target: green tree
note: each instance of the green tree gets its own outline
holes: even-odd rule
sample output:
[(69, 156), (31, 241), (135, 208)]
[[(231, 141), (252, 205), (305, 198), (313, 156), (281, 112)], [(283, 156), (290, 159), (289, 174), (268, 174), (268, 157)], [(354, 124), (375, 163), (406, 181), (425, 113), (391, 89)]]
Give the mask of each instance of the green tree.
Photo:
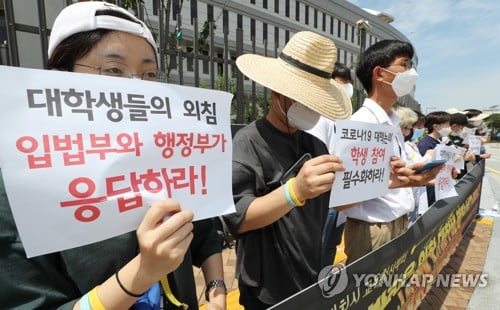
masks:
[(497, 133), (500, 132), (500, 113), (496, 113), (491, 115), (486, 119), (487, 126), (492, 130), (492, 137), (495, 138)]

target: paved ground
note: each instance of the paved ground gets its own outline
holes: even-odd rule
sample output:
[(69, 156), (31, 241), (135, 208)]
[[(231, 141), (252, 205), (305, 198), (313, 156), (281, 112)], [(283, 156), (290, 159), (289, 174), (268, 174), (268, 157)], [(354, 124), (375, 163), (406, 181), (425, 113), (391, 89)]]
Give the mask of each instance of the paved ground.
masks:
[(489, 219), (493, 221), (493, 230), (483, 270), (484, 273), (488, 274), (488, 285), (483, 288), (476, 288), (468, 305), (468, 309), (500, 309), (500, 216), (499, 212), (500, 198), (500, 145), (497, 143), (492, 143), (487, 146), (488, 151), (492, 153), (492, 157), (487, 160), (486, 178), (481, 199), (481, 208), (480, 213), (483, 214), (485, 219)]
[[(449, 264), (443, 268), (443, 273), (478, 273), (482, 272), (488, 274), (488, 285), (483, 288), (476, 288), (434, 289), (429, 292), (428, 296), (419, 309), (451, 309), (455, 310), (470, 309), (500, 309), (500, 273), (495, 271), (500, 271), (500, 215), (499, 211), (500, 199), (500, 143), (492, 143), (487, 146), (488, 151), (492, 153), (492, 157), (487, 160), (486, 173), (483, 183), (483, 189), (481, 199), (480, 212), (483, 216), (481, 220), (474, 223), (450, 260)], [(234, 277), (236, 259), (234, 249), (223, 251), (223, 257), (225, 280), (228, 287), (228, 310), (239, 310), (243, 309), (238, 303), (237, 281)], [(200, 270), (195, 268), (195, 273), (197, 288), (200, 304), (204, 304), (205, 300), (203, 296), (204, 288), (203, 276)], [(338, 252), (339, 256), (338, 260), (343, 260), (343, 245), (341, 245)], [(204, 309), (203, 305), (200, 309)]]
[[(483, 220), (478, 221), (474, 221), (447, 264), (441, 271), (440, 274), (445, 275), (463, 274), (470, 275), (478, 275), (482, 272), (486, 254), (490, 240), (493, 222), (490, 220)], [(418, 309), (426, 310), (431, 309), (464, 310), (467, 309), (467, 305), (474, 291), (474, 287), (438, 287), (434, 286), (427, 294), (425, 299), (423, 300)], [(475, 307), (471, 309), (487, 309), (483, 307), (477, 308)]]

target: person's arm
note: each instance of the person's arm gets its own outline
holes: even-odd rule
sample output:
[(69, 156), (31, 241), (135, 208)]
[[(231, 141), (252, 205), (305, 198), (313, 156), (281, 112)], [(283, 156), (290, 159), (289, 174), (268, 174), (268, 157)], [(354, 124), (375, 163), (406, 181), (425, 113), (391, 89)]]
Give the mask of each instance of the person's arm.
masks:
[[(211, 281), (216, 281), (216, 285), (221, 285), (221, 281), (224, 281), (224, 276), (222, 258), (222, 236), (218, 234), (215, 221), (219, 220), (215, 218), (208, 218), (210, 219), (201, 220), (193, 223), (193, 240), (190, 246), (190, 251), (193, 265), (202, 269), (203, 275), (205, 279), (205, 283), (207, 287)], [(226, 298), (225, 289), (221, 287), (216, 286), (208, 290), (208, 298), (206, 298), (208, 303), (207, 310), (219, 310), (226, 309)]]
[(475, 154), (471, 152), (467, 151), (465, 157), (464, 155), (464, 160), (467, 161), (473, 161), (475, 158)]
[[(189, 211), (181, 211), (178, 203), (172, 200), (155, 202), (147, 212), (137, 231), (137, 237), (139, 245), (140, 253), (118, 271), (120, 285), (115, 274), (109, 278), (97, 288), (97, 295), (105, 308), (109, 310), (116, 309), (127, 309), (134, 304), (137, 298), (126, 293), (124, 289), (133, 294), (141, 294), (164, 276), (177, 268), (182, 261), (192, 239), (192, 225), (193, 213)], [(73, 309), (80, 309), (81, 298), (75, 305)], [(165, 216), (171, 216), (165, 220)]]
[[(206, 285), (207, 284), (214, 280), (220, 280), (224, 281), (224, 274), (223, 269), (222, 256), (220, 252), (212, 255), (205, 260), (201, 266), (205, 280)], [(226, 309), (226, 291), (224, 287), (216, 286), (208, 291), (209, 303), (206, 309), (209, 310), (222, 310)]]
[(491, 157), (491, 153), (485, 152), (487, 153), (480, 154), (479, 157), (483, 159), (489, 159)]
[(405, 171), (409, 170), (411, 173), (407, 175), (409, 181), (405, 184), (394, 184), (397, 185), (391, 188), (415, 187), (427, 185), (432, 185), (434, 180), (436, 176), (443, 167), (444, 166), (439, 166), (432, 169), (419, 174), (414, 174), (414, 171), (420, 169), (424, 166), (425, 162), (421, 162), (405, 167)]
[[(314, 198), (331, 189), (333, 184), (335, 171), (343, 171), (344, 167), (341, 162), (340, 158), (334, 155), (322, 155), (305, 162), (296, 177), (294, 184), (294, 189), (298, 199), (301, 201)], [(292, 210), (293, 207), (288, 204), (285, 194), (285, 184), (265, 195), (254, 199), (250, 204), (245, 214), (242, 222), (238, 230), (240, 234), (253, 230), (260, 229), (273, 223)]]

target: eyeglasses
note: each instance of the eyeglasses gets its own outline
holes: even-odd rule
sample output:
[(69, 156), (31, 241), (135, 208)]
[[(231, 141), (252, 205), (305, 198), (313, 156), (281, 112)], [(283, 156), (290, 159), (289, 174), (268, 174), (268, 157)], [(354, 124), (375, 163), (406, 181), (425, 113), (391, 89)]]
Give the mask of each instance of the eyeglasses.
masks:
[(117, 77), (126, 78), (140, 78), (141, 80), (156, 81), (166, 81), (166, 74), (162, 71), (155, 69), (146, 71), (139, 75), (134, 75), (129, 67), (124, 64), (117, 62), (107, 62), (100, 66), (94, 66), (82, 64), (74, 64), (78, 66), (99, 70), (100, 75)]
[(411, 70), (409, 69), (413, 68), (413, 62), (410, 60), (402, 64), (393, 64), (389, 65), (389, 67), (392, 66), (399, 66), (403, 67), (408, 70)]

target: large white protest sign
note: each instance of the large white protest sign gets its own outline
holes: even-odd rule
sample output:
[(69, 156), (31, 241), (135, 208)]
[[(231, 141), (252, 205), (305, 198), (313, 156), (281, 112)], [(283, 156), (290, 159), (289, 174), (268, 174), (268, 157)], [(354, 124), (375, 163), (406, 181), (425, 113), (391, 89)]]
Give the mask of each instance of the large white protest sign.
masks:
[(330, 198), (331, 206), (338, 206), (366, 200), (385, 195), (389, 192), (388, 185), (390, 174), (390, 158), (393, 154), (393, 139), (395, 132), (395, 128), (390, 126), (363, 122), (338, 120), (336, 126), (334, 138), (335, 154), (341, 158), (346, 169), (344, 172), (336, 172)]
[(447, 161), (444, 166), (435, 177), (435, 192), (436, 200), (438, 200), (450, 197), (458, 196), (454, 185), (454, 181), (452, 177), (452, 171), (455, 166), (456, 168), (456, 160), (459, 152), (456, 148), (449, 146), (441, 145), (437, 145), (434, 150), (433, 155), (434, 159), (439, 160), (443, 159)]
[(468, 137), (469, 151), (472, 153), (476, 155), (480, 155), (480, 150), (482, 142), (481, 141), (481, 137), (479, 136), (473, 135), (469, 135)]
[(0, 66), (0, 80), (9, 82), (0, 83), (1, 102), (0, 127), (0, 162), (10, 204), (23, 244), (29, 257), (66, 249), (102, 240), (136, 229), (147, 209), (154, 201), (171, 198), (179, 201), (181, 208), (193, 210), (196, 220), (234, 212), (231, 181), (231, 162), (232, 150), (230, 126), (230, 104), (232, 95), (224, 92), (130, 79), (115, 78), (96, 75), (26, 69)]

